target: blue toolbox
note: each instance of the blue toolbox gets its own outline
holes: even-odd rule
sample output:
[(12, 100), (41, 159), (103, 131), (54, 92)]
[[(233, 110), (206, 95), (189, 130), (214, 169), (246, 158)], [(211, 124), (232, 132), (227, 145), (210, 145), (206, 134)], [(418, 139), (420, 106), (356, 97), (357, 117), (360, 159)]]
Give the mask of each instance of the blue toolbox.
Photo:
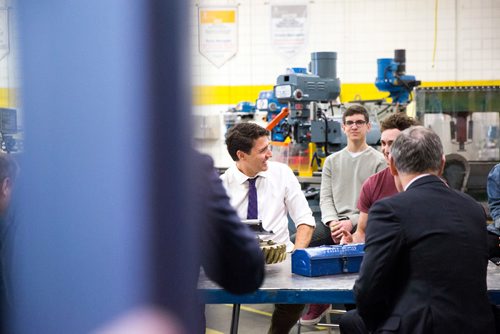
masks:
[(358, 244), (338, 245), (313, 247), (295, 250), (292, 254), (292, 273), (304, 276), (318, 276), (347, 273), (354, 273), (359, 272), (364, 253), (364, 242)]

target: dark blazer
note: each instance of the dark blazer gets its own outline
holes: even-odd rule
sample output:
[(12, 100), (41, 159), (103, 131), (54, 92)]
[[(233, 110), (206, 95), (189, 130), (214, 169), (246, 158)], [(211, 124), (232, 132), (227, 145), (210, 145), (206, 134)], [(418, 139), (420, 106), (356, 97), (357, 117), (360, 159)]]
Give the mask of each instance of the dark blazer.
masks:
[(231, 293), (240, 294), (252, 292), (261, 286), (264, 276), (264, 259), (255, 235), (248, 227), (243, 224), (230, 204), (230, 200), (214, 167), (212, 159), (206, 155), (198, 154), (195, 159), (199, 173), (197, 177), (197, 193), (200, 207), (193, 207), (194, 210), (199, 210), (200, 218), (199, 225), (201, 256), (202, 265), (208, 277)]
[(415, 180), (406, 191), (377, 202), (370, 208), (366, 234), (365, 254), (357, 281), (354, 287), (358, 312), (369, 329), (377, 332), (418, 333), (494, 333), (494, 322), (487, 295), (486, 277), (487, 259), (486, 235), (484, 228), (486, 217), (483, 207), (467, 195), (451, 189), (438, 177), (431, 175)]

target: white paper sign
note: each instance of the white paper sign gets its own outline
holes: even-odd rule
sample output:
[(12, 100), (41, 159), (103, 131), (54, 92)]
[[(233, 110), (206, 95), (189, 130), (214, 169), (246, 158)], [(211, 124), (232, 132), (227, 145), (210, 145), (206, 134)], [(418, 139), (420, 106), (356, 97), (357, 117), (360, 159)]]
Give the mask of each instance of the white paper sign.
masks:
[(9, 52), (10, 45), (9, 44), (9, 34), (8, 13), (8, 9), (6, 8), (0, 8), (0, 60), (4, 58)]
[(238, 50), (238, 34), (237, 7), (199, 7), (198, 23), (199, 31), (199, 52), (209, 60), (213, 64), (217, 67), (220, 67), (235, 55)]
[(306, 44), (307, 28), (307, 4), (301, 5), (271, 5), (271, 33), (272, 43), (278, 52), (287, 57), (291, 57), (298, 53)]

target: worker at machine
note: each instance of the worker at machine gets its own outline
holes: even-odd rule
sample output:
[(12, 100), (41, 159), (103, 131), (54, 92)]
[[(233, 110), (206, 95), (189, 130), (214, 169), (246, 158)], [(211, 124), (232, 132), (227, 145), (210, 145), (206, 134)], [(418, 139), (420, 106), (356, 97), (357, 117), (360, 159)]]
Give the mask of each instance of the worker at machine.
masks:
[[(322, 222), (330, 228), (332, 240), (335, 244), (339, 243), (343, 234), (342, 229), (351, 232), (356, 227), (358, 222), (359, 212), (356, 206), (362, 184), (370, 176), (384, 169), (387, 165), (383, 154), (367, 144), (366, 137), (371, 128), (367, 111), (362, 105), (352, 105), (344, 112), (342, 120), (342, 129), (347, 138), (347, 146), (342, 150), (327, 157), (324, 163), (321, 180), (320, 197), (320, 203)], [(301, 324), (310, 325), (317, 323), (328, 309), (330, 304), (311, 304), (307, 313), (301, 319)]]
[(486, 283), (487, 251), (484, 224), (486, 217), (483, 207), (468, 195), (450, 188), (440, 178), (445, 162), (441, 140), (432, 130), (419, 126), (404, 130), (391, 146), (390, 165), (391, 173), (395, 176), (399, 194), (377, 201), (370, 210), (366, 234), (365, 252), (359, 275), (353, 288), (358, 309), (347, 312), (340, 320), (340, 333), (373, 333), (377, 332), (420, 333), (495, 333), (495, 326), (493, 313), (488, 300)]
[[(352, 234), (348, 230), (342, 229), (343, 235), (340, 244), (353, 243), (364, 243), (365, 237), (366, 223), (368, 219), (368, 212), (371, 206), (378, 200), (395, 194), (398, 192), (394, 182), (394, 178), (390, 172), (389, 166), (383, 170), (371, 176), (363, 183), (360, 194), (357, 206), (360, 212), (356, 231)], [(384, 120), (381, 124), (381, 149), (388, 165), (389, 163), (389, 157), (390, 147), (401, 131), (412, 126), (420, 124), (419, 122), (403, 113), (395, 113)]]
[[(229, 130), (226, 136), (227, 151), (235, 162), (221, 177), (233, 205), (241, 219), (260, 219), (265, 230), (271, 232), (262, 238), (280, 243), (286, 243), (288, 253), (295, 249), (308, 247), (315, 225), (313, 215), (296, 177), (288, 166), (281, 163), (269, 161), (272, 156), (267, 130), (254, 123), (239, 123)], [(288, 333), (300, 318), (304, 305), (296, 304), (282, 304), (276, 305), (271, 320), (270, 333)], [(291, 218), (297, 229), (295, 244), (291, 244), (288, 228), (288, 214)]]

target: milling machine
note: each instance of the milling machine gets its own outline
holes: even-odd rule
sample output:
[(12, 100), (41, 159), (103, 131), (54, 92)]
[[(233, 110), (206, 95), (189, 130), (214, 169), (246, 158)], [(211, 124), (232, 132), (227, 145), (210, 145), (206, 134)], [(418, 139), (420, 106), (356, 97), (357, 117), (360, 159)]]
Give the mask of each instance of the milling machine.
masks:
[[(258, 98), (256, 102), (256, 116), (261, 114), (268, 124), (279, 115), (282, 110), (286, 105), (279, 102), (275, 96), (273, 90), (270, 91), (261, 91)], [(271, 141), (281, 142), (285, 141), (287, 135), (289, 131), (289, 127), (288, 123), (286, 119), (282, 119), (271, 131)]]
[(392, 100), (388, 103), (386, 99), (366, 100), (360, 100), (350, 101), (364, 105), (371, 114), (375, 114), (379, 123), (392, 114), (398, 112), (407, 112), (409, 106), (412, 101), (412, 92), (414, 88), (420, 86), (421, 81), (415, 79), (415, 75), (406, 75), (406, 50), (402, 49), (396, 49), (394, 58), (381, 58), (377, 59), (377, 76), (375, 80), (375, 85), (380, 92), (389, 92), (388, 98)]
[[(309, 72), (304, 68), (293, 68), (288, 70), (286, 74), (278, 76), (277, 83), (274, 88), (275, 95), (279, 102), (288, 104), (288, 122), (290, 125), (290, 131), (289, 135), (296, 144), (307, 144), (311, 142), (311, 128), (312, 120), (316, 120), (320, 114), (317, 105), (319, 103), (331, 103), (336, 100), (340, 93), (340, 81), (336, 76), (336, 62), (337, 56), (336, 52), (316, 52), (311, 54), (311, 61), (309, 65)], [(333, 131), (333, 144), (340, 143), (338, 133)]]
[(407, 105), (412, 100), (410, 99), (413, 88), (418, 86), (422, 83), (416, 79), (415, 76), (406, 74), (406, 50), (402, 49), (396, 49), (394, 59), (390, 58), (381, 58), (377, 60), (377, 66), (378, 70), (375, 85), (379, 91), (389, 92), (394, 112), (400, 111), (404, 111)]
[(18, 138), (20, 134), (19, 131), (17, 121), (17, 110), (9, 108), (0, 108), (0, 146), (2, 150), (8, 153), (22, 151), (21, 145), (22, 141)]
[(232, 127), (236, 124), (243, 122), (253, 121), (255, 116), (256, 111), (256, 107), (254, 103), (246, 101), (239, 102), (235, 107), (230, 108), (225, 112), (223, 113), (224, 121), (227, 130)]
[(500, 86), (480, 86), (456, 87), (425, 87), (416, 89), (416, 106), (417, 116), (425, 126), (433, 129), (441, 138), (445, 155), (447, 160), (444, 172), (444, 176), (452, 187), (466, 192), (480, 200), (486, 200), (486, 182), (488, 173), (494, 165), (500, 162), (499, 130), (500, 126)]
[[(304, 159), (303, 152), (309, 152), (307, 163), (319, 170), (324, 157), (345, 147), (347, 140), (341, 129), (342, 115), (348, 105), (341, 104), (336, 101), (340, 93), (340, 81), (337, 77), (336, 68), (337, 52), (313, 52), (311, 56), (308, 71), (304, 68), (290, 68), (287, 73), (278, 77), (274, 90), (279, 102), (288, 104), (288, 108), (282, 112), (281, 116), (288, 113), (287, 121), (290, 127), (288, 134), (292, 141), (295, 151), (290, 152), (290, 156), (301, 155)], [(377, 120), (374, 115), (370, 115), (370, 120), (372, 124), (372, 129), (366, 138), (369, 145), (379, 145), (380, 132)]]

